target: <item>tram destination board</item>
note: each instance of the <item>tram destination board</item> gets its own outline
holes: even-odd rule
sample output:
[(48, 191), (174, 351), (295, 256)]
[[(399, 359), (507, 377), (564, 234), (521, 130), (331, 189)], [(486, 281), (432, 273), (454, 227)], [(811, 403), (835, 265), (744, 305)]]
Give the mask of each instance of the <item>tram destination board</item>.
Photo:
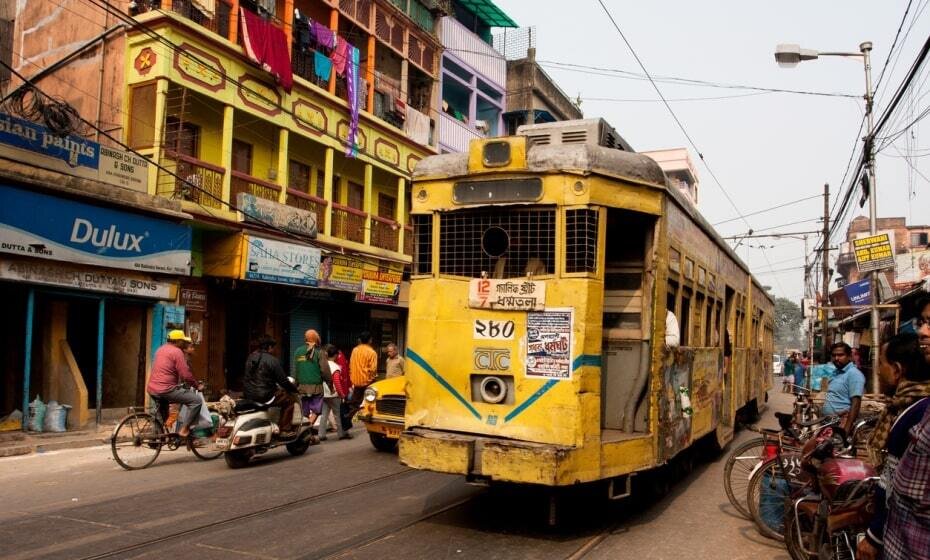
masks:
[(857, 265), (860, 272), (868, 272), (880, 270), (892, 267), (895, 265), (893, 248), (890, 237), (887, 233), (881, 233), (876, 235), (853, 240), (853, 248)]

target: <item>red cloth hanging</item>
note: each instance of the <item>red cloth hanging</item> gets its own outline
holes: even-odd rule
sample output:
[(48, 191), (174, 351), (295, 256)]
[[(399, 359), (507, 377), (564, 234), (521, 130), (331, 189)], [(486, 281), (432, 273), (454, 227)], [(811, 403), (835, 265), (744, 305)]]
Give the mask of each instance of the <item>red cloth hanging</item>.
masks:
[(292, 90), (293, 80), (292, 67), (285, 33), (257, 14), (240, 7), (243, 24), (242, 34), (246, 53), (253, 61), (261, 65), (263, 69), (272, 74), (283, 89), (288, 93)]

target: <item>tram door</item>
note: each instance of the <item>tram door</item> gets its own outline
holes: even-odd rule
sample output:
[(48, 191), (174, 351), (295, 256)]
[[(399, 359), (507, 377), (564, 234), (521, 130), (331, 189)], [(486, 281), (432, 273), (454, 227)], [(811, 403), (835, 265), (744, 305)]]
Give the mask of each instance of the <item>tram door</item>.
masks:
[(651, 275), (647, 273), (652, 262), (655, 217), (620, 209), (608, 209), (605, 261), (601, 395), (602, 429), (627, 433), (648, 431), (648, 392), (650, 365), (650, 343), (653, 284)]

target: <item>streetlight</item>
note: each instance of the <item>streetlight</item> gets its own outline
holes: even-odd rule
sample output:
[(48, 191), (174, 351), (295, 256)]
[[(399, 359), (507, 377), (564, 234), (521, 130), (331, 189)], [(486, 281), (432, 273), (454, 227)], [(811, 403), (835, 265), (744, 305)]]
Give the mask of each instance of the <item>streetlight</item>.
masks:
[[(870, 54), (873, 44), (867, 41), (860, 44), (860, 52), (819, 52), (815, 50), (803, 49), (797, 44), (780, 44), (776, 47), (775, 56), (776, 62), (782, 67), (795, 67), (800, 61), (815, 60), (822, 56), (836, 56), (863, 59), (866, 83), (866, 89), (864, 98), (866, 103), (867, 133), (864, 139), (864, 151), (867, 175), (870, 187), (868, 191), (870, 220), (870, 235), (877, 235), (877, 184), (875, 174), (875, 165), (873, 149), (873, 96), (871, 74)], [(879, 271), (872, 271), (871, 276), (871, 331), (872, 377), (873, 389), (877, 390), (878, 384), (879, 354), (880, 342), (879, 338), (878, 279)], [(826, 312), (824, 318), (824, 328), (826, 332)], [(830, 243), (827, 238), (825, 244)]]

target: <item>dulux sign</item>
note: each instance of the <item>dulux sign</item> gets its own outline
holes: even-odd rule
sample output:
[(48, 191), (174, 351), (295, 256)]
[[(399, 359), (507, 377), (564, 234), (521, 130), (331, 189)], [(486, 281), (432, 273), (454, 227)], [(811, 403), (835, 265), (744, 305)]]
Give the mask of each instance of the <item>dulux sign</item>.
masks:
[(61, 261), (90, 264), (141, 271), (188, 275), (190, 270), (191, 231), (189, 226), (176, 224), (165, 220), (127, 213), (7, 186), (0, 185), (0, 252)]

